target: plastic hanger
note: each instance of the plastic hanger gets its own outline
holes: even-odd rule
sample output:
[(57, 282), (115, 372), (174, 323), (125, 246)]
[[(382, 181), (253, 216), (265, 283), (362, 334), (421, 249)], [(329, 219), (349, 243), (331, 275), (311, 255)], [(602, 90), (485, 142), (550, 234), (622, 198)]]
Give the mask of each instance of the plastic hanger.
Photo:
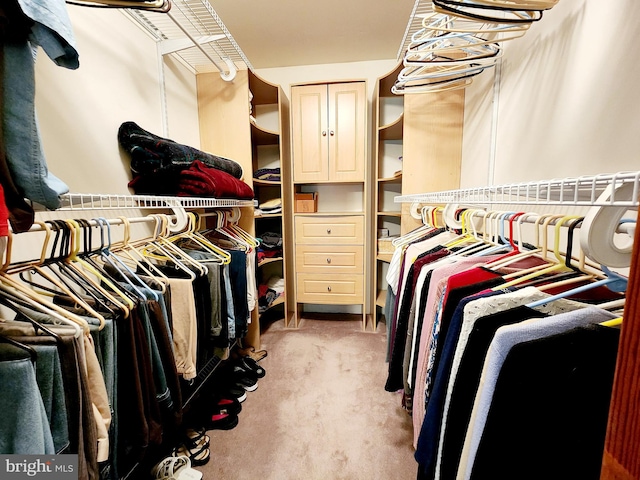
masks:
[(135, 266), (149, 277), (155, 281), (162, 294), (166, 293), (166, 285), (168, 278), (158, 269), (152, 263), (147, 261), (142, 254), (140, 254), (134, 246), (130, 244), (130, 221), (125, 217), (117, 217), (122, 221), (124, 228), (123, 239), (120, 245), (111, 249), (112, 254), (124, 255), (133, 262)]
[(187, 230), (169, 238), (170, 241), (176, 241), (183, 239), (194, 242), (197, 248), (207, 252), (214, 256), (218, 263), (223, 264), (229, 264), (231, 260), (231, 255), (226, 251), (211, 242), (205, 237), (197, 233), (196, 229), (198, 220), (194, 213), (188, 212), (189, 224), (188, 222)]
[[(84, 257), (80, 256), (80, 246), (81, 228), (79, 222), (72, 220), (63, 221), (71, 234), (68, 250), (61, 261), (56, 264), (60, 271), (79, 286), (99, 304), (111, 313), (115, 313), (114, 308), (121, 310), (126, 317), (130, 310), (130, 306), (126, 302), (120, 291), (114, 287), (108, 275), (98, 266), (93, 264)], [(85, 251), (90, 249), (90, 238), (83, 237), (85, 241)], [(101, 284), (107, 285), (111, 290), (106, 290)], [(90, 229), (84, 230), (89, 236)]]
[(140, 300), (146, 300), (147, 298), (145, 291), (150, 291), (157, 302), (158, 299), (157, 294), (151, 291), (143, 281), (125, 264), (118, 259), (117, 256), (113, 256), (110, 251), (111, 241), (111, 230), (109, 222), (103, 217), (95, 218), (101, 228), (101, 232), (106, 231), (107, 238), (107, 242), (104, 248), (101, 249), (100, 256), (104, 261), (120, 272), (124, 282), (130, 286), (133, 292), (138, 296)]
[(17, 348), (24, 351), (29, 355), (31, 361), (35, 366), (37, 359), (37, 353), (35, 349), (30, 346), (20, 342), (10, 337), (0, 334), (0, 342), (3, 342), (12, 345)]
[(566, 291), (560, 294), (549, 297), (545, 299), (527, 304), (527, 307), (532, 308), (544, 305), (558, 299), (562, 299), (597, 287), (604, 286), (615, 292), (622, 292), (626, 291), (629, 279), (610, 270), (606, 266), (602, 266), (602, 269), (606, 274), (608, 278), (601, 280), (579, 287)]
[[(156, 214), (152, 215), (159, 220), (156, 225), (153, 239), (147, 242), (140, 252), (146, 257), (164, 261), (169, 261), (176, 268), (182, 271), (192, 280), (196, 280), (196, 273), (181, 261), (184, 259), (192, 266), (194, 261), (184, 252), (180, 250), (172, 243), (166, 240), (163, 236), (163, 231), (167, 230), (166, 225), (166, 220), (161, 215)], [(202, 270), (202, 265), (197, 264), (197, 269), (202, 275), (206, 274)], [(184, 257), (179, 259), (180, 256)]]
[[(505, 275), (503, 279), (509, 279), (516, 277), (515, 279), (508, 281), (504, 284), (495, 287), (491, 290), (497, 291), (517, 285), (525, 281), (553, 273), (570, 270), (564, 263), (559, 251), (560, 233), (560, 229), (564, 221), (576, 217), (568, 216), (558, 216), (562, 219), (555, 224), (554, 248), (554, 252), (557, 262), (549, 266), (535, 267), (515, 274)], [(556, 216), (549, 216), (544, 223), (545, 234), (543, 238), (542, 257), (546, 259), (547, 241), (547, 235), (546, 230), (549, 224)]]
[[(53, 267), (56, 263), (61, 262), (60, 265), (65, 265), (65, 262), (70, 262), (69, 257), (62, 254), (61, 258), (52, 258), (40, 265), (33, 265), (30, 271), (36, 272), (42, 277), (60, 290), (60, 292), (66, 295), (72, 299), (87, 312), (87, 314), (95, 318), (99, 321), (99, 329), (104, 328), (105, 322), (104, 316), (87, 303), (83, 298), (72, 289), (70, 285), (61, 278), (60, 273), (64, 270), (56, 271)], [(61, 254), (64, 246), (66, 255), (71, 254), (74, 247), (73, 242), (75, 238), (69, 226), (66, 222), (58, 221), (54, 224), (59, 227), (63, 234), (63, 239), (61, 242)], [(57, 234), (56, 240), (59, 238)]]

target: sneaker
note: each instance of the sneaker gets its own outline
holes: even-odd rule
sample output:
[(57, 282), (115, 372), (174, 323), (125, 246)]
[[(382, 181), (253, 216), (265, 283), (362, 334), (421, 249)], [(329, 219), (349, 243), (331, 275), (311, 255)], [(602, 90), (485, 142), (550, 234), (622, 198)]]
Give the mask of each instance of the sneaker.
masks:
[(220, 386), (220, 389), (215, 392), (219, 396), (236, 400), (240, 403), (244, 402), (247, 398), (246, 391), (242, 386), (237, 386), (234, 384), (228, 385)]
[(240, 387), (249, 392), (255, 391), (258, 387), (258, 383), (257, 379), (252, 378), (243, 376), (240, 376), (235, 379), (235, 385)]
[(251, 371), (259, 378), (263, 378), (266, 373), (265, 369), (259, 365), (253, 358), (248, 356), (240, 358), (240, 366), (246, 370)]

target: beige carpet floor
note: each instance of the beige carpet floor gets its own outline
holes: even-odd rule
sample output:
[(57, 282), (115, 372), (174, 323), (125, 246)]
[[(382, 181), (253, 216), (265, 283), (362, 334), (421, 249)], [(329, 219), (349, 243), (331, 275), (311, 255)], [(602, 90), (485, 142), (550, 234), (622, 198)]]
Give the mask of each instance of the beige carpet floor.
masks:
[(262, 346), (269, 354), (260, 363), (267, 372), (256, 391), (249, 393), (240, 414), (238, 426), (229, 431), (213, 430), (208, 432), (211, 438), (211, 461), (199, 468), (205, 480), (361, 480), (402, 480), (416, 478), (417, 465), (413, 457), (412, 436), (410, 418), (400, 405), (401, 396), (384, 391), (387, 369), (385, 361), (386, 338), (383, 324), (379, 325), (377, 333), (362, 332), (360, 320), (333, 320), (303, 319), (298, 330), (284, 329), (282, 320), (270, 324), (262, 333)]

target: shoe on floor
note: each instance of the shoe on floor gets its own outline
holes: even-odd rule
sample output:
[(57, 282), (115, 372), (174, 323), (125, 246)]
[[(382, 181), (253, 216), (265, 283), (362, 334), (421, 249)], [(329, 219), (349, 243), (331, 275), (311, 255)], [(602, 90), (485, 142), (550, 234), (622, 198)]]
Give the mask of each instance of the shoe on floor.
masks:
[(219, 414), (213, 414), (208, 418), (205, 426), (207, 430), (212, 430), (216, 429), (221, 430), (228, 430), (232, 429), (236, 427), (239, 421), (239, 416), (226, 413), (221, 413)]
[(258, 383), (257, 379), (250, 378), (245, 376), (238, 376), (235, 380), (235, 385), (245, 389), (246, 391), (251, 392), (255, 391), (258, 387)]
[(211, 413), (211, 414), (218, 413), (226, 413), (234, 415), (238, 415), (242, 410), (242, 406), (240, 402), (235, 398), (213, 397), (207, 402), (206, 406)]

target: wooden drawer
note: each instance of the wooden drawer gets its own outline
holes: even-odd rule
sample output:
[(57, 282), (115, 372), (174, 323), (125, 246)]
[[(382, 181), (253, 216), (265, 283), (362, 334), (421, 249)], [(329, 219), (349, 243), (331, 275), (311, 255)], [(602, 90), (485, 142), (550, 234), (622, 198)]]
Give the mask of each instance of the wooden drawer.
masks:
[(350, 273), (363, 273), (363, 246), (359, 245), (298, 245), (296, 249), (296, 272), (319, 273), (335, 274)]
[(297, 244), (341, 244), (362, 245), (364, 237), (364, 216), (295, 216), (295, 238)]
[(351, 274), (342, 274), (338, 275), (297, 273), (297, 302), (304, 303), (329, 304), (355, 304), (363, 302), (363, 275)]

